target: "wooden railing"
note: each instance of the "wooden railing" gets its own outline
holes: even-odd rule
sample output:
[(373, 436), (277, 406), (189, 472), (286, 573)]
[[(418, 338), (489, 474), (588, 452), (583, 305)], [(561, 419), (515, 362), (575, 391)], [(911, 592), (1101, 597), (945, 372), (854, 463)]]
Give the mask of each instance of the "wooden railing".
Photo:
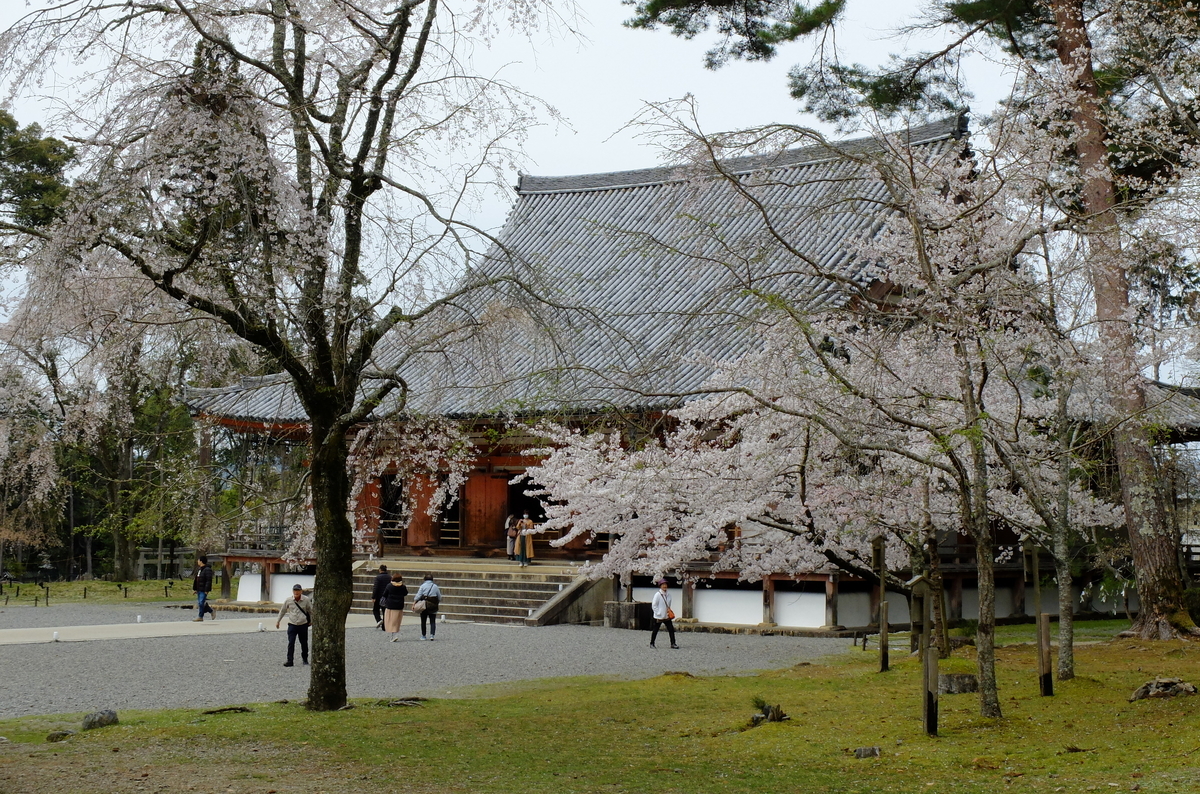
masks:
[(283, 551), (286, 545), (285, 534), (286, 527), (281, 525), (274, 526), (261, 526), (248, 530), (242, 530), (232, 533), (227, 545), (230, 552), (245, 551)]

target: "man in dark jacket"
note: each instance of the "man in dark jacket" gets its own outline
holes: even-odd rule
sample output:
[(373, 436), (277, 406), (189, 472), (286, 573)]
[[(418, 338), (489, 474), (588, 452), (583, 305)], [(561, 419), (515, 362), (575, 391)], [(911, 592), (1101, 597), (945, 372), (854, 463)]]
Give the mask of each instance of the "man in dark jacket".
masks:
[(194, 575), (193, 590), (196, 594), (197, 602), (197, 618), (193, 619), (194, 623), (203, 621), (206, 611), (212, 615), (214, 621), (216, 617), (215, 611), (207, 602), (208, 593), (212, 591), (213, 579), (213, 570), (207, 565), (208, 561), (206, 555), (200, 555), (198, 559), (197, 567)]
[(391, 576), (386, 565), (381, 564), (379, 567), (379, 572), (374, 581), (372, 593), (372, 609), (373, 615), (377, 622), (377, 627), (384, 631), (384, 624), (382, 618), (382, 613), (380, 603), (380, 599), (391, 580)]

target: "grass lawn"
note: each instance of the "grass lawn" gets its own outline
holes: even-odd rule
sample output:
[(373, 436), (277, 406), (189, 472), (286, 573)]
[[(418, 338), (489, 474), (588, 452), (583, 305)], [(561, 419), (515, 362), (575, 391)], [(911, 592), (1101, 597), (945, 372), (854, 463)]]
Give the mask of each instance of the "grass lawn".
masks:
[[(1200, 696), (1128, 703), (1129, 693), (1154, 675), (1175, 676), (1200, 683), (1200, 644), (1121, 641), (1078, 648), (1079, 678), (1057, 683), (1055, 698), (1037, 696), (1034, 648), (1014, 644), (997, 651), (1004, 719), (982, 720), (973, 694), (941, 698), (941, 736), (929, 739), (920, 731), (917, 662), (895, 653), (893, 672), (878, 674), (875, 654), (854, 650), (821, 663), (745, 676), (703, 678), (674, 673), (643, 681), (554, 680), (480, 688), (471, 699), (431, 700), (413, 708), (359, 700), (351, 711), (310, 714), (298, 703), (251, 704), (252, 713), (203, 714), (200, 710), (122, 712), (121, 725), (77, 735), (60, 744), (43, 743), (48, 730), (78, 726), (78, 716), (25, 718), (0, 722), (0, 791), (75, 792), (145, 791), (280, 792), (554, 792), (975, 792), (1196, 791), (1200, 772)], [(792, 720), (747, 729), (755, 695), (782, 706)], [(944, 663), (945, 671), (971, 671), (974, 661), (961, 655)], [(878, 745), (883, 757), (856, 761), (852, 749)]]
[[(50, 582), (45, 590), (34, 583), (4, 584), (0, 605), (15, 606), (32, 606), (36, 605), (45, 606), (45, 592), (49, 592), (51, 605), (66, 603), (111, 604), (127, 604), (151, 602), (174, 602), (195, 600), (190, 580), (142, 580), (127, 582), (88, 581)], [(231, 583), (236, 593), (237, 581), (236, 577)], [(219, 587), (215, 594), (209, 594), (214, 598), (219, 596)]]

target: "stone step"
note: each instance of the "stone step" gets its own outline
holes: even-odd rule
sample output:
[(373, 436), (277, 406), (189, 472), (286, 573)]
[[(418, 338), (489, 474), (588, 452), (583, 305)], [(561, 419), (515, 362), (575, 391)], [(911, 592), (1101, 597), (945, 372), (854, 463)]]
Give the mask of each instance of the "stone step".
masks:
[[(401, 572), (410, 591), (410, 601), (426, 574), (432, 574), (443, 593), (438, 613), (448, 620), (499, 623), (521, 623), (578, 577), (578, 567), (570, 565), (533, 565), (524, 569), (507, 560), (488, 561), (404, 558), (376, 560), (361, 564), (354, 574), (352, 612), (369, 614), (372, 610), (370, 596), (379, 564), (386, 564), (390, 573)], [(417, 618), (406, 610), (405, 621)]]
[[(519, 608), (538, 608), (549, 599), (534, 597), (518, 598), (475, 598), (467, 599), (443, 597), (439, 605), (439, 610), (450, 610), (462, 608), (477, 609), (504, 608), (512, 607)], [(368, 599), (355, 599), (352, 603), (352, 608), (358, 608), (366, 612), (371, 612), (371, 605)], [(408, 601), (405, 605), (405, 611), (410, 611), (412, 601)]]

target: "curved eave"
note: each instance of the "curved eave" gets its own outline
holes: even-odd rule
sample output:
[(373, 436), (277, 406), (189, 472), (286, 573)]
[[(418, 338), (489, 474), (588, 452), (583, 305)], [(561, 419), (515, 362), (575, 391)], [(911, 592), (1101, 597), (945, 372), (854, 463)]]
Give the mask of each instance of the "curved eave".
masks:
[(236, 432), (284, 438), (307, 439), (309, 435), (309, 425), (305, 423), (280, 421), (262, 418), (242, 417), (234, 417), (208, 413), (201, 411), (192, 411), (192, 418), (214, 425), (226, 428)]

